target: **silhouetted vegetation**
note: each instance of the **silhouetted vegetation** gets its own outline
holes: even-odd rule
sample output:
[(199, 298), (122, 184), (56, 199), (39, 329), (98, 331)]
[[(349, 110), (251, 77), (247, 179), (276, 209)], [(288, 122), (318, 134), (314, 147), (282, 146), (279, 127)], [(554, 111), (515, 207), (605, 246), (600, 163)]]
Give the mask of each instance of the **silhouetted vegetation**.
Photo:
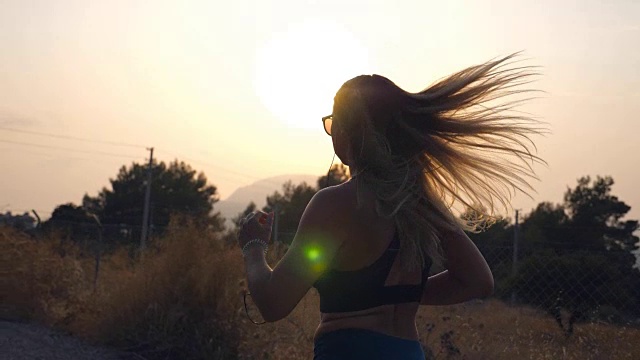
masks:
[[(556, 205), (546, 202), (540, 204), (521, 222), (517, 269), (513, 274), (513, 226), (506, 221), (500, 221), (485, 232), (469, 235), (478, 245), (492, 268), (497, 284), (497, 295), (507, 300), (514, 294), (519, 302), (536, 306), (548, 311), (568, 335), (573, 334), (573, 325), (578, 321), (596, 318), (622, 322), (640, 315), (640, 271), (634, 267), (636, 259), (632, 252), (638, 248), (639, 238), (633, 234), (638, 228), (638, 220), (621, 220), (631, 208), (611, 193), (613, 181), (611, 177), (598, 177), (593, 181), (588, 177), (581, 177), (576, 187), (566, 192), (563, 204)], [(564, 311), (568, 312), (568, 318), (561, 317)]]
[(37, 220), (27, 213), (23, 213), (22, 215), (13, 215), (10, 211), (5, 213), (0, 213), (0, 226), (8, 226), (20, 231), (30, 231), (34, 229), (36, 225)]
[[(61, 231), (64, 236), (78, 240), (85, 238), (89, 228), (93, 227), (95, 232), (97, 218), (101, 224), (105, 240), (110, 244), (130, 244), (139, 242), (142, 224), (146, 185), (148, 174), (148, 165), (134, 163), (128, 167), (123, 166), (114, 179), (110, 179), (110, 189), (104, 188), (94, 197), (85, 194), (80, 207), (71, 203), (58, 206), (47, 223), (44, 230), (52, 230)], [(169, 164), (154, 162), (151, 167), (152, 179), (151, 183), (150, 224), (150, 231), (152, 235), (158, 236), (162, 235), (173, 215), (187, 215), (201, 227), (218, 231), (223, 230), (223, 220), (219, 214), (214, 212), (214, 204), (219, 200), (216, 187), (208, 183), (206, 176), (202, 173), (198, 173), (184, 162), (175, 161)]]
[(317, 184), (317, 188), (321, 189), (332, 186), (338, 185), (347, 181), (351, 178), (351, 175), (348, 168), (342, 164), (335, 164), (337, 165), (332, 165), (327, 175), (322, 176), (318, 179)]
[[(94, 290), (92, 278), (93, 264), (91, 259), (81, 256), (72, 243), (67, 243), (67, 257), (59, 257), (60, 240), (43, 236), (39, 241), (8, 227), (0, 227), (1, 259), (8, 270), (4, 277), (10, 292), (3, 294), (1, 311), (4, 318), (26, 318), (43, 322), (101, 344), (107, 344), (126, 353), (124, 358), (167, 359), (310, 359), (313, 351), (313, 334), (317, 326), (319, 300), (316, 292), (311, 290), (285, 320), (260, 326), (252, 325), (243, 313), (242, 296), (244, 280), (242, 259), (238, 248), (226, 249), (221, 246), (217, 233), (203, 234), (186, 221), (172, 222), (157, 248), (148, 250), (144, 259), (132, 260), (125, 251), (116, 251), (105, 258), (98, 287)], [(511, 307), (497, 300), (487, 300), (453, 306), (421, 307), (415, 321), (428, 359), (455, 358), (502, 359), (527, 358), (634, 359), (640, 355), (636, 345), (640, 330), (597, 322), (585, 324), (575, 329), (575, 336), (567, 339), (540, 310), (524, 307)]]
[[(286, 321), (255, 328), (242, 314), (243, 269), (241, 256), (235, 244), (235, 229), (220, 233), (219, 215), (210, 215), (217, 200), (215, 188), (184, 163), (156, 164), (154, 198), (166, 205), (165, 211), (154, 207), (153, 224), (168, 222), (141, 257), (131, 257), (124, 240), (119, 242), (103, 257), (99, 278), (96, 265), (99, 258), (88, 257), (79, 240), (96, 242), (98, 232), (82, 230), (85, 225), (95, 230), (99, 220), (139, 228), (146, 170), (141, 164), (121, 169), (116, 180), (111, 180), (112, 190), (103, 190), (95, 199), (86, 195), (82, 207), (71, 204), (59, 205), (36, 237), (28, 235), (36, 221), (28, 215), (0, 215), (0, 239), (4, 248), (2, 261), (10, 271), (6, 275), (9, 292), (2, 298), (3, 317), (33, 319), (150, 359), (181, 358), (201, 359), (252, 358), (308, 358), (312, 350), (312, 334), (317, 323), (318, 293), (312, 290)], [(511, 219), (499, 219), (482, 232), (470, 234), (491, 266), (497, 285), (496, 297), (509, 301), (513, 295), (519, 308), (513, 309), (498, 301), (420, 310), (417, 321), (425, 353), (433, 358), (447, 357), (512, 358), (512, 354), (545, 354), (552, 358), (566, 355), (567, 348), (579, 357), (631, 354), (637, 331), (623, 326), (640, 316), (640, 275), (632, 251), (638, 247), (638, 220), (622, 220), (631, 208), (612, 194), (613, 180), (608, 177), (593, 180), (586, 177), (566, 193), (562, 204), (541, 203), (520, 222), (518, 264), (513, 266), (513, 240), (515, 228)], [(279, 211), (279, 241), (290, 243), (301, 216), (311, 197), (325, 184), (337, 184), (349, 179), (344, 167), (337, 164), (327, 176), (319, 178), (317, 188), (304, 183), (295, 185), (290, 182), (268, 197), (264, 211)], [(543, 314), (551, 314), (561, 328), (562, 341), (553, 335)], [(607, 320), (623, 327), (591, 322), (575, 328), (576, 322), (595, 319)], [(237, 228), (240, 218), (257, 208), (252, 202), (233, 221)], [(129, 204), (141, 211), (133, 219), (126, 219)], [(269, 254), (268, 261), (273, 264), (283, 252), (276, 249)], [(564, 338), (576, 333), (574, 343)]]

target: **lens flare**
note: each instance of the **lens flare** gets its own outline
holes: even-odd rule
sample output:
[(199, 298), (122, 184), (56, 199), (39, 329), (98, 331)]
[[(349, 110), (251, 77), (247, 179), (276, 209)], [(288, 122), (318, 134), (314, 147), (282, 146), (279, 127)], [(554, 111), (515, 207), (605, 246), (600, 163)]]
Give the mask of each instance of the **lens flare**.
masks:
[(307, 258), (312, 261), (314, 261), (314, 262), (318, 260), (320, 256), (320, 250), (316, 248), (312, 248), (307, 250)]
[(327, 267), (327, 262), (322, 247), (316, 244), (312, 245), (309, 245), (304, 251), (306, 259), (310, 262), (311, 268), (314, 272), (319, 273), (323, 272)]

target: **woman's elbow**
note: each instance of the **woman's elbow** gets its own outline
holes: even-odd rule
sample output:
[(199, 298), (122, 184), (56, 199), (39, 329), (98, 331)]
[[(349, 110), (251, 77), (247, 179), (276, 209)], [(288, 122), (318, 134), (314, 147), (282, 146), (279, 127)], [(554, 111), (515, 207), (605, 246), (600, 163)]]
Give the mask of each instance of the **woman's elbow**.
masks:
[(261, 309), (260, 313), (265, 322), (275, 322), (280, 320), (288, 316), (291, 311), (290, 310), (288, 311), (281, 307), (275, 306), (265, 309)]
[(493, 295), (495, 286), (493, 277), (494, 276), (490, 275), (483, 279), (479, 280), (477, 284), (477, 298), (486, 298), (492, 295)]
[(270, 323), (278, 321), (286, 317), (286, 315), (279, 314), (266, 312), (267, 313), (262, 314), (263, 318), (265, 322)]

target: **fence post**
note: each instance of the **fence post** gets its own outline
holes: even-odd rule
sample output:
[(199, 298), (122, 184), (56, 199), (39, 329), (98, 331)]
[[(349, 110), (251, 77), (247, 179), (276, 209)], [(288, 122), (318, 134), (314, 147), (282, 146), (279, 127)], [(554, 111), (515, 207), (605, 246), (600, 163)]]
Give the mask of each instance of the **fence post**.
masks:
[[(512, 277), (515, 277), (517, 273), (518, 249), (518, 242), (519, 220), (519, 210), (515, 210), (515, 219), (513, 247), (512, 275)], [(514, 306), (517, 300), (517, 295), (514, 287), (511, 294), (511, 305)]]
[(35, 228), (34, 235), (37, 241), (38, 240), (41, 238), (40, 235), (42, 231), (42, 222), (40, 217), (36, 210), (33, 209), (31, 210), (34, 215), (36, 219), (36, 223)]
[(102, 226), (97, 216), (92, 214), (93, 219), (95, 220), (98, 226), (98, 243), (96, 248), (95, 261), (95, 267), (94, 282), (93, 287), (95, 292), (97, 288), (97, 284), (99, 276), (100, 265), (103, 240), (102, 236), (103, 236)]

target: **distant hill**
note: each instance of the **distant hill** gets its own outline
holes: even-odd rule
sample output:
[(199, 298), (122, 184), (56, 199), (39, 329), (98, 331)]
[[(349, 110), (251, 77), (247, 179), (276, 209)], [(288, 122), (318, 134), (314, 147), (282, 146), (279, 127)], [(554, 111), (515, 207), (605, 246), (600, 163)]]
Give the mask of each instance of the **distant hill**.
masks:
[(259, 180), (252, 184), (247, 186), (241, 187), (235, 190), (229, 197), (214, 204), (214, 211), (218, 211), (226, 218), (228, 222), (234, 217), (244, 210), (251, 201), (255, 202), (259, 209), (266, 205), (266, 197), (272, 194), (276, 191), (281, 191), (284, 183), (290, 181), (294, 184), (298, 184), (304, 182), (315, 187), (319, 176), (311, 175), (298, 174), (296, 175), (283, 175)]

